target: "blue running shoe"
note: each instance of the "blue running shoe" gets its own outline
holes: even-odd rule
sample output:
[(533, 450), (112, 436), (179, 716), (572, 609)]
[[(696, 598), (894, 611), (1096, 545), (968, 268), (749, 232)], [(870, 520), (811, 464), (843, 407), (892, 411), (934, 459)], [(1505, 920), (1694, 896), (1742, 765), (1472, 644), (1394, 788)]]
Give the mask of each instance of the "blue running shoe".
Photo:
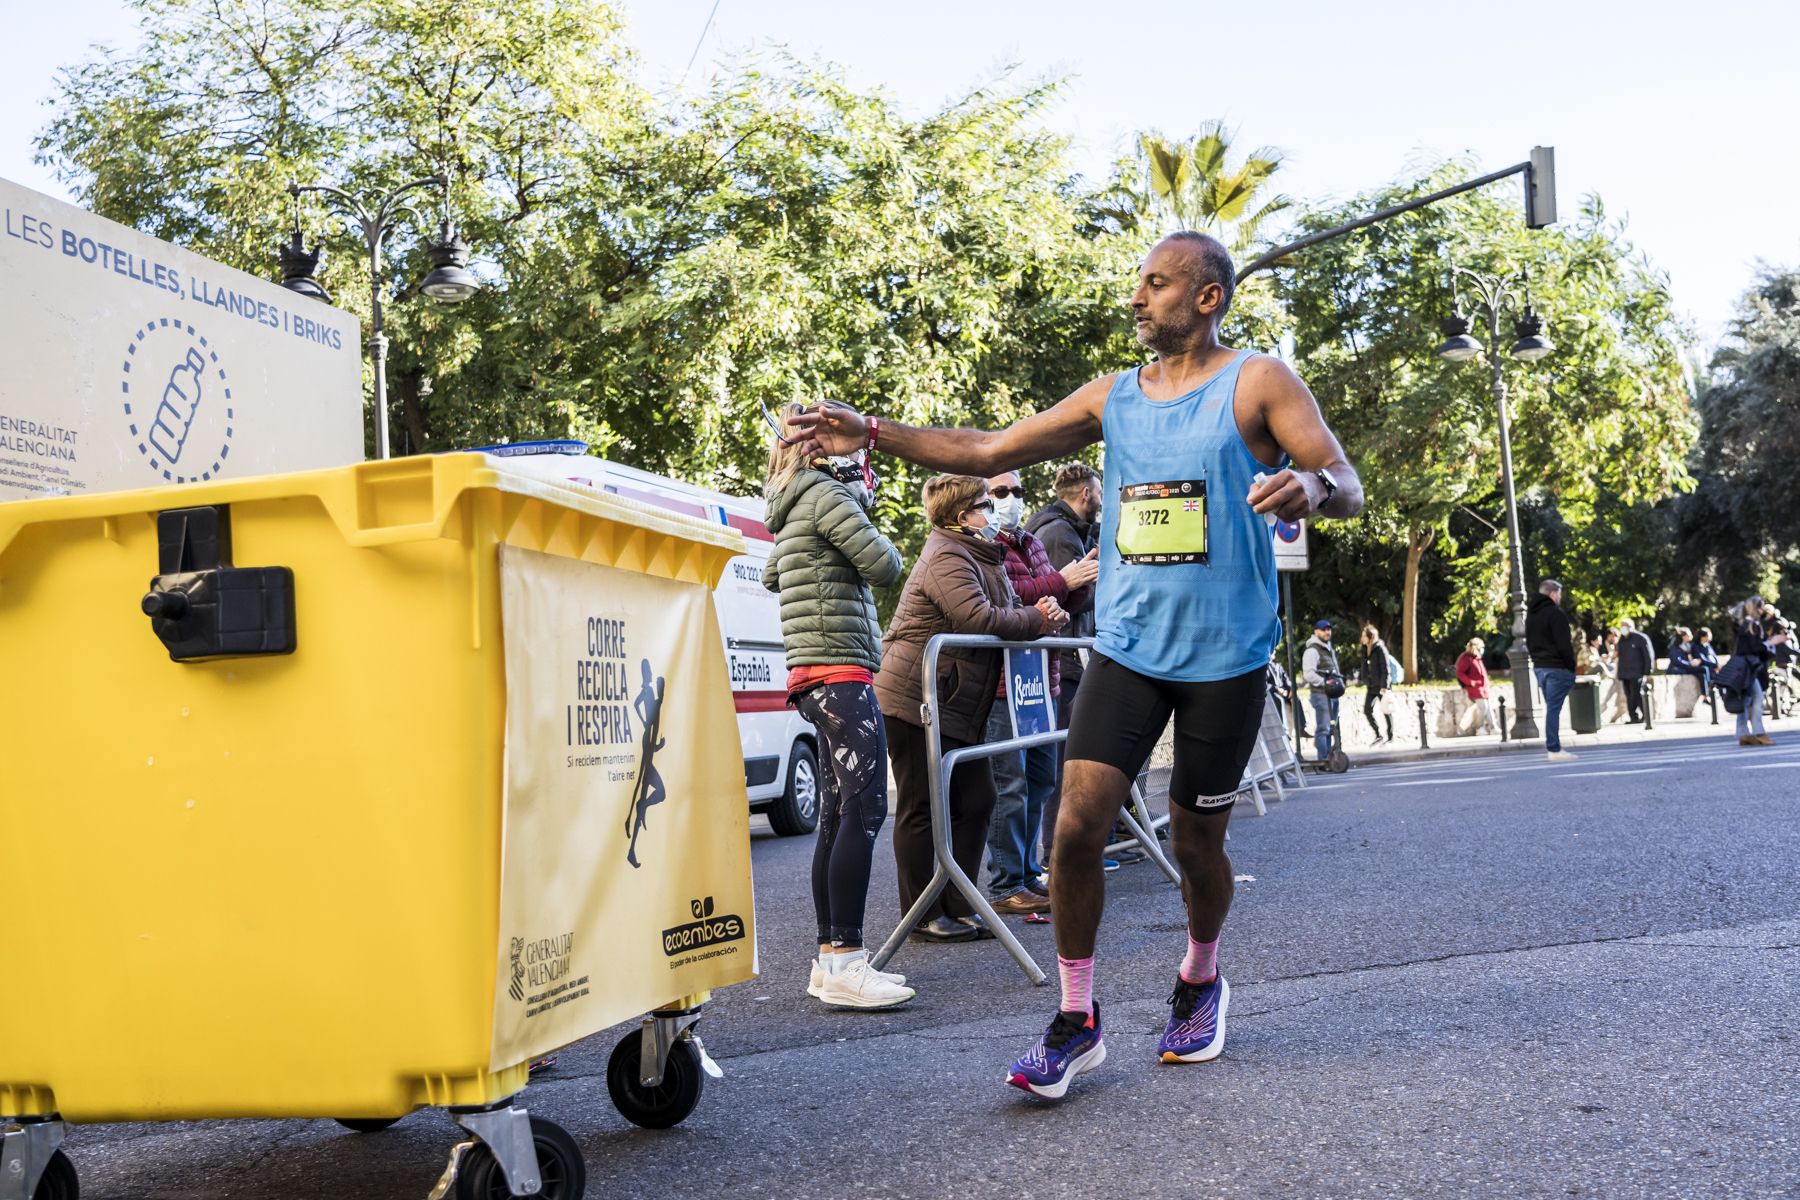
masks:
[(1227, 1007), (1230, 999), (1230, 986), (1221, 974), (1207, 984), (1191, 984), (1178, 976), (1176, 986), (1169, 1000), (1173, 1010), (1158, 1046), (1162, 1063), (1170, 1064), (1206, 1062), (1218, 1057), (1223, 1048)]
[(1095, 1002), (1092, 1014), (1059, 1012), (1035, 1048), (1013, 1064), (1007, 1080), (1012, 1085), (1042, 1097), (1061, 1098), (1075, 1076), (1099, 1066), (1106, 1057), (1099, 1007)]

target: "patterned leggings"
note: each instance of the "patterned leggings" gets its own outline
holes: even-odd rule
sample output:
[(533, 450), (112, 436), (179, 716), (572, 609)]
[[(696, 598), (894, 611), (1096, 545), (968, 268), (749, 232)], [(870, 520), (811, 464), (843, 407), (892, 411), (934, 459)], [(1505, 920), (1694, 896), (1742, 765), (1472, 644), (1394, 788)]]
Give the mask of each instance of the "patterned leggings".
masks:
[(854, 949), (863, 946), (863, 924), (874, 844), (887, 815), (887, 758), (885, 729), (873, 687), (863, 682), (815, 686), (796, 697), (795, 705), (801, 716), (815, 727), (820, 741), (821, 779), (820, 815), (811, 874), (819, 943)]

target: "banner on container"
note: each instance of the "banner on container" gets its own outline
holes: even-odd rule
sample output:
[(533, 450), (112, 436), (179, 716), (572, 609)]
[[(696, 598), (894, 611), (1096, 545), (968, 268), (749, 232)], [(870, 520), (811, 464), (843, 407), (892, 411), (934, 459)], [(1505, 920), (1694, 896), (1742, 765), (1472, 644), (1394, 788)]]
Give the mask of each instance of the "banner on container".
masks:
[(502, 545), (500, 561), (507, 697), (505, 798), (492, 1069), (514, 1065), (690, 994), (749, 979), (756, 971), (747, 802), (739, 737), (712, 595), (706, 587)]
[(1051, 732), (1056, 728), (1055, 710), (1049, 687), (1048, 651), (1041, 649), (1030, 650), (1010, 649), (1005, 652), (1006, 683), (1009, 711), (1015, 737)]
[(4, 180), (0, 183), (0, 500), (150, 487), (347, 465), (364, 460), (359, 324), (352, 315)]

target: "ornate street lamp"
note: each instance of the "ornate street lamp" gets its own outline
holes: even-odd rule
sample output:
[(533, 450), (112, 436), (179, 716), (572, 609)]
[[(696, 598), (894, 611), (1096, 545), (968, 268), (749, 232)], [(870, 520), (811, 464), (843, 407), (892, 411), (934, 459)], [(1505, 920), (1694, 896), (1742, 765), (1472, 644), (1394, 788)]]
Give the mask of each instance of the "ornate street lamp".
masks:
[(1441, 323), (1445, 338), (1435, 352), (1445, 360), (1461, 363), (1481, 357), (1484, 347), (1470, 332), (1471, 320), (1464, 312), (1463, 293), (1457, 282), (1466, 281), (1476, 317), (1486, 315), (1489, 338), (1485, 349), (1490, 363), (1493, 394), (1497, 408), (1509, 550), (1513, 637), (1507, 653), (1515, 696), (1515, 718), (1511, 734), (1516, 740), (1540, 737), (1530, 659), (1525, 637), (1526, 599), (1521, 542), (1510, 442), (1510, 425), (1500, 343), (1502, 314), (1508, 307), (1518, 311), (1511, 355), (1532, 364), (1552, 353), (1555, 347), (1543, 333), (1543, 321), (1531, 306), (1528, 277), (1522, 270), (1517, 277), (1487, 277), (1452, 264), (1452, 288), (1455, 295), (1455, 313)]
[(448, 208), (448, 179), (438, 174), (406, 183), (367, 208), (343, 188), (331, 185), (289, 185), (288, 191), (295, 201), (295, 224), (291, 242), (279, 249), (283, 286), (305, 296), (328, 301), (329, 297), (313, 276), (321, 253), (317, 247), (306, 252), (299, 220), (298, 197), (312, 191), (331, 197), (331, 209), (353, 222), (364, 239), (368, 251), (371, 287), (371, 330), (368, 342), (373, 360), (375, 388), (376, 449), (378, 459), (390, 458), (386, 372), (387, 342), (384, 332), (381, 296), (383, 281), (382, 244), (406, 208), (399, 200), (419, 188), (436, 187), (443, 190), (444, 208), (437, 241), (426, 243), (426, 252), (433, 269), (420, 284), (420, 290), (437, 303), (458, 304), (479, 292), (480, 284), (466, 268), (470, 247), (458, 238)]

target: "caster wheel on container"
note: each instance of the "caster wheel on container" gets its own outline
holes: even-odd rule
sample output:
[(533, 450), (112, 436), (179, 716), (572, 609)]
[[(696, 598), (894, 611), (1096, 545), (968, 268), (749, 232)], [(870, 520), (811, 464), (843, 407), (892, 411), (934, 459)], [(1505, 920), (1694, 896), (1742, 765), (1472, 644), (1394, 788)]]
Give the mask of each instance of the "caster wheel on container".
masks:
[(33, 1200), (78, 1200), (79, 1194), (77, 1175), (73, 1164), (62, 1151), (58, 1150), (51, 1157), (33, 1195)]
[(391, 1118), (337, 1118), (335, 1122), (346, 1129), (360, 1133), (376, 1133), (386, 1130), (403, 1118), (393, 1117)]
[[(575, 1142), (564, 1129), (550, 1121), (533, 1116), (530, 1121), (539, 1167), (541, 1190), (535, 1195), (540, 1200), (581, 1200), (585, 1192), (585, 1163)], [(457, 1175), (455, 1190), (456, 1200), (511, 1200), (516, 1194), (510, 1190), (497, 1160), (486, 1143), (477, 1142), (464, 1153)]]
[(644, 1128), (668, 1129), (684, 1120), (697, 1106), (705, 1080), (698, 1048), (685, 1038), (676, 1041), (671, 1050), (661, 1084), (651, 1089), (641, 1083), (641, 1034), (633, 1031), (618, 1044), (609, 1059), (607, 1078), (609, 1093), (616, 1108), (626, 1119)]

